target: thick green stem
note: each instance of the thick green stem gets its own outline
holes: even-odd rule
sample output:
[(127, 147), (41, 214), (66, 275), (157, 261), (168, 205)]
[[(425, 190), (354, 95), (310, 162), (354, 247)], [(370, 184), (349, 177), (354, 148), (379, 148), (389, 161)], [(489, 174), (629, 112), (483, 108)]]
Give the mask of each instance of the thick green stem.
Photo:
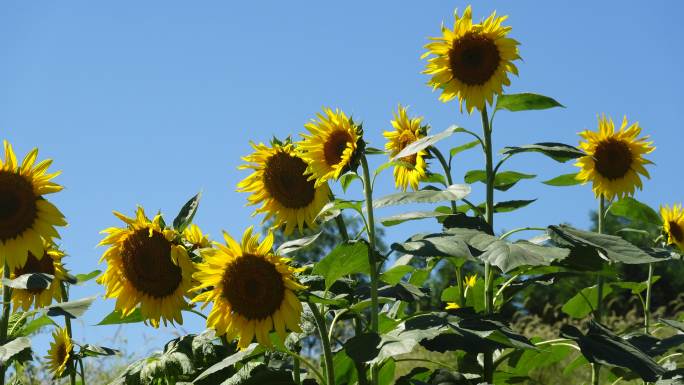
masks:
[(81, 370), (80, 372), (82, 384), (85, 385), (86, 383), (86, 375), (84, 363), (83, 364), (83, 359), (79, 359), (79, 363)]
[(644, 307), (644, 331), (646, 334), (650, 334), (650, 329), (651, 315), (650, 311), (651, 299), (651, 294), (653, 274), (654, 267), (651, 262), (648, 269), (648, 276), (646, 284), (646, 295)]
[(461, 307), (465, 307), (465, 294), (462, 273), (462, 267), (460, 266), (456, 268), (456, 276), (459, 293), (459, 306)]
[(338, 230), (343, 241), (345, 241), (345, 242), (349, 240), (349, 236), (347, 230), (346, 225), (343, 218), (341, 212), (340, 215), (336, 216), (335, 218), (335, 222), (338, 228)]
[[(71, 385), (76, 385), (76, 372), (73, 359), (72, 359), (67, 363), (67, 367), (69, 371), (70, 377), (70, 381)], [(71, 320), (68, 315), (64, 316), (65, 321), (65, 325), (69, 339), (72, 340), (73, 338)], [(68, 293), (66, 285), (64, 282), (60, 282), (60, 286), (62, 299), (62, 302), (68, 302)]]
[(333, 358), (325, 319), (319, 310), (316, 304), (308, 303), (314, 317), (319, 334), (324, 355), (326, 377), (327, 379), (327, 385), (335, 385), (335, 376), (334, 371)]
[[(441, 152), (435, 147), (430, 147), (430, 152), (432, 152), (439, 161), (442, 166), (443, 167), (448, 186), (453, 185), (453, 180), (451, 174), (451, 170), (450, 166), (446, 160)], [(457, 206), (455, 201), (450, 201), (453, 213), (457, 213)]]
[[(486, 183), (486, 220), (492, 229), (494, 228), (494, 184), (495, 176), (493, 164), (493, 156), (492, 131), (488, 117), (487, 110), (485, 105), (481, 112), (484, 140)], [(484, 276), (485, 286), (485, 310), (486, 314), (491, 314), (493, 309), (493, 281), (491, 263), (485, 262)], [(489, 383), (493, 383), (493, 374), (494, 370), (493, 361), (493, 350), (487, 350), (484, 354), (484, 372), (483, 381)]]
[[(8, 323), (10, 315), (11, 289), (8, 285), (3, 284), (3, 311), (2, 318), (0, 321), (0, 343), (4, 345), (7, 341)], [(5, 385), (5, 377), (7, 366), (3, 365), (0, 365), (0, 385)], [(10, 280), (10, 270), (6, 261), (5, 263), (3, 273), (4, 271), (3, 277)]]
[[(597, 307), (595, 317), (598, 323), (602, 322), (603, 310), (603, 302), (602, 304), (604, 279), (602, 274), (599, 274), (597, 281)], [(597, 225), (597, 232), (601, 235), (604, 231), (605, 203), (605, 199), (602, 194), (599, 199), (599, 203)], [(592, 385), (598, 385), (600, 381), (600, 365), (595, 362), (592, 366)]]
[[(374, 220), (372, 194), (372, 182), (370, 178), (369, 166), (365, 155), (361, 155), (361, 164), (363, 171), (364, 192), (365, 194), (368, 233), (369, 249), (370, 282), (371, 310), (371, 331), (377, 334), (379, 330), (378, 315), (379, 311), (378, 296), (378, 273), (379, 267), (377, 262), (376, 253), (375, 225)], [(371, 384), (377, 384), (377, 371), (375, 365), (371, 369)]]
[[(369, 385), (366, 377), (366, 366), (362, 363), (355, 361), (354, 363), (357, 370), (358, 378), (358, 385)], [(358, 336), (362, 335), (364, 331), (363, 322), (360, 316), (357, 314), (354, 318), (355, 335)]]
[(294, 380), (295, 384), (300, 385), (301, 383), (301, 373), (300, 364), (301, 364), (299, 359), (295, 357), (294, 359), (293, 357), (293, 366)]

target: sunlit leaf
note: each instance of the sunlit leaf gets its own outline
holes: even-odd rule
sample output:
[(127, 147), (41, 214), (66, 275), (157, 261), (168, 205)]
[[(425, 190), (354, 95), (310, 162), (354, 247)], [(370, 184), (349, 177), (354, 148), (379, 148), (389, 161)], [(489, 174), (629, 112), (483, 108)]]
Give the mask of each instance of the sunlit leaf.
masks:
[(388, 206), (412, 203), (434, 203), (446, 201), (456, 201), (464, 198), (470, 193), (471, 189), (469, 185), (451, 185), (445, 190), (440, 190), (436, 191), (432, 190), (423, 190), (411, 192), (400, 192), (383, 197), (373, 201), (373, 208), (380, 208)]
[(194, 196), (188, 201), (185, 203), (173, 221), (173, 226), (177, 231), (182, 232), (186, 227), (190, 225), (196, 213), (201, 197), (201, 192)]
[(514, 112), (516, 111), (539, 110), (547, 109), (557, 107), (564, 107), (564, 106), (552, 98), (534, 93), (519, 93), (517, 94), (505, 94), (498, 96), (496, 104), (495, 110), (506, 110)]

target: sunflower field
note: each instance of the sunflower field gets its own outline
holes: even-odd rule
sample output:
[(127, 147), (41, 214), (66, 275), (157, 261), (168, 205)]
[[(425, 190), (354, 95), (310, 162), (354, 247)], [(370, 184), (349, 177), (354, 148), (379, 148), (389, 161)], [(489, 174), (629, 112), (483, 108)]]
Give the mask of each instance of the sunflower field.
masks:
[[(557, 99), (532, 92), (514, 93), (505, 90), (518, 75), (521, 49), (507, 17), (468, 7), (461, 9), (424, 44), (423, 75), (439, 101), (452, 106), (455, 116), (477, 116), (481, 123), (478, 127), (453, 126), (435, 131), (411, 108), (398, 104), (385, 128), (368, 127), (342, 109), (330, 106), (312, 112), (300, 131), (278, 132), (271, 139), (253, 138), (249, 154), (223, 153), (219, 157), (242, 156), (235, 199), (243, 199), (260, 221), (252, 224), (248, 218), (225, 218), (245, 224), (241, 233), (210, 237), (194, 219), (197, 211), (208, 210), (198, 192), (169, 217), (152, 207), (113, 207), (112, 227), (101, 226), (98, 250), (102, 270), (80, 274), (67, 269), (69, 243), (59, 241), (68, 220), (53, 199), (63, 188), (51, 159), (41, 158), (37, 149), (19, 154), (6, 139), (0, 165), (0, 250), (3, 300), (0, 322), (0, 384), (38, 384), (30, 371), (40, 359), (41, 376), (56, 384), (96, 384), (87, 373), (121, 354), (121, 346), (102, 346), (75, 338), (78, 321), (98, 300), (110, 307), (98, 325), (143, 324), (153, 333), (163, 327), (176, 329), (178, 334), (149, 356), (139, 357), (109, 375), (111, 385), (215, 385), (564, 384), (684, 384), (684, 314), (679, 296), (669, 305), (653, 306), (654, 291), (669, 292), (673, 286), (658, 274), (679, 268), (684, 250), (684, 207), (671, 196), (663, 196), (660, 207), (651, 207), (634, 196), (648, 187), (655, 144), (634, 116), (614, 117), (602, 114), (571, 143), (558, 143), (550, 130), (546, 142), (494, 146), (499, 122), (518, 112), (565, 108)], [(508, 169), (510, 158), (532, 157), (560, 168), (557, 176), (542, 183), (560, 188), (579, 185), (596, 200), (595, 229), (585, 230), (562, 223), (529, 224), (520, 213), (517, 228), (501, 230), (496, 221), (498, 214), (516, 212), (535, 201), (504, 198), (507, 192), (534, 175)], [(463, 153), (481, 152), (482, 163), (467, 165), (472, 170), (457, 176), (454, 165)], [(557, 312), (553, 326), (522, 322), (545, 312), (536, 309), (540, 304)], [(74, 299), (73, 288), (90, 281), (104, 294)], [(395, 193), (376, 194), (380, 173), (392, 174)], [(406, 239), (389, 239), (384, 228), (405, 225), (415, 234)], [(32, 348), (32, 339), (41, 333), (51, 335), (48, 352)], [(187, 331), (181, 326), (188, 317), (201, 318), (204, 329)], [(376, 147), (366, 138), (371, 130), (381, 131), (386, 143)], [(379, 212), (391, 206), (396, 214), (379, 216)], [(561, 289), (571, 292), (569, 298), (559, 295)]]

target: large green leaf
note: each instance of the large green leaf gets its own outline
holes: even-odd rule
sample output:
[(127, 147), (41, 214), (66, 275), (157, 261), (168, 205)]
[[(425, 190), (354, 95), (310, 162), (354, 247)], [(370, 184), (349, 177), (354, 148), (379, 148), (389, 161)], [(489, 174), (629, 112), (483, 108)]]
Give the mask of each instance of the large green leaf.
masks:
[(31, 290), (35, 290), (40, 291), (45, 289), (49, 287), (54, 277), (53, 275), (42, 273), (27, 273), (13, 279), (2, 278), (2, 281), (4, 285), (17, 289)]
[(547, 185), (554, 186), (571, 186), (576, 185), (581, 183), (581, 181), (577, 179), (577, 173), (571, 173), (567, 174), (564, 174), (548, 180), (541, 182)]
[(638, 224), (645, 225), (649, 225), (654, 227), (658, 227), (662, 225), (662, 221), (660, 215), (653, 209), (649, 206), (631, 197), (625, 197), (611, 204), (607, 211), (616, 216), (620, 216)]
[(217, 379), (223, 376), (225, 380), (225, 374), (231, 373), (231, 370), (235, 364), (262, 354), (265, 349), (260, 345), (252, 342), (248, 347), (237, 352), (216, 363), (205, 370), (197, 376), (193, 383), (199, 385), (213, 385)]
[(109, 356), (116, 355), (120, 353), (118, 350), (106, 347), (93, 345), (89, 344), (81, 345), (81, 348), (79, 352), (81, 356), (85, 357), (86, 356)]
[[(494, 182), (494, 188), (501, 191), (505, 191), (509, 189), (522, 179), (533, 179), (537, 175), (521, 173), (514, 171), (504, 171), (496, 174)], [(469, 184), (472, 184), (476, 182), (486, 183), (486, 174), (485, 170), (472, 170), (467, 172), (464, 177), (464, 181)]]
[(434, 211), (419, 211), (415, 212), (411, 212), (399, 214), (387, 217), (380, 219), (380, 222), (385, 226), (392, 226), (400, 224), (409, 221), (424, 219), (429, 218), (436, 218), (448, 216), (453, 214)]
[(562, 143), (548, 142), (541, 142), (541, 143), (519, 146), (506, 147), (500, 151), (502, 155), (512, 155), (527, 152), (539, 152), (559, 162), (564, 162), (581, 157), (585, 155), (582, 151), (573, 146), (567, 145)]
[(368, 244), (364, 241), (348, 241), (337, 246), (325, 257), (314, 266), (312, 273), (325, 277), (326, 289), (330, 288), (337, 279), (349, 274), (360, 273), (368, 274), (370, 269), (368, 257), (369, 249)]
[[(510, 212), (527, 206), (532, 203), (536, 201), (536, 199), (529, 200), (513, 200), (498, 202), (494, 204), (494, 213), (501, 213)], [(483, 213), (485, 210), (485, 204), (483, 203), (477, 206)]]
[(177, 231), (182, 232), (192, 221), (197, 210), (201, 196), (201, 192), (194, 196), (184, 204), (177, 215), (173, 221), (173, 226)]
[(536, 110), (540, 110), (558, 107), (564, 107), (564, 106), (552, 98), (534, 93), (519, 93), (517, 94), (505, 94), (498, 96), (496, 104), (495, 110), (506, 110), (514, 112), (519, 111)]
[(489, 262), (493, 265), (498, 267), (505, 273), (522, 266), (545, 266), (550, 264), (554, 261), (561, 260), (567, 257), (570, 251), (566, 249), (539, 245), (526, 241), (517, 241), (513, 243), (501, 240), (497, 240), (488, 245), (485, 249), (483, 254), (479, 258)]
[(13, 357), (22, 352), (26, 350), (31, 348), (31, 340), (27, 337), (19, 337), (0, 346), (0, 364), (4, 364), (8, 362)]
[[(597, 309), (598, 303), (598, 287), (595, 285), (583, 289), (574, 296), (563, 305), (561, 310), (570, 316), (576, 318), (583, 318), (590, 314), (593, 311)], [(604, 285), (602, 292), (602, 299), (604, 299), (613, 291), (610, 285)]]
[(414, 271), (416, 267), (409, 265), (398, 265), (400, 266), (395, 266), (384, 272), (380, 274), (380, 280), (391, 285), (398, 284), (405, 275)]
[(475, 140), (465, 144), (455, 147), (450, 150), (450, 156), (453, 157), (462, 152), (475, 147), (480, 144), (480, 140)]
[(132, 313), (124, 317), (123, 317), (121, 312), (117, 310), (113, 311), (102, 319), (97, 325), (110, 325), (130, 323), (136, 323), (141, 322), (144, 320), (141, 313), (140, 308), (136, 308)]
[(306, 247), (314, 243), (321, 234), (320, 232), (313, 235), (285, 242), (278, 247), (276, 251), (276, 255), (285, 255), (296, 251)]
[(561, 246), (574, 248), (579, 247), (590, 248), (595, 250), (599, 255), (608, 260), (614, 262), (619, 262), (627, 264), (640, 264), (658, 262), (667, 258), (657, 258), (642, 250), (620, 237), (576, 229), (566, 225), (561, 225), (557, 226), (549, 226), (548, 231), (553, 241)]
[(15, 330), (14, 328), (10, 327), (9, 330), (13, 332), (9, 336), (28, 336), (35, 332), (36, 332), (47, 326), (58, 326), (50, 317), (46, 315), (42, 315), (31, 320)]
[(656, 381), (658, 377), (666, 372), (664, 368), (657, 364), (652, 358), (632, 344), (615, 334), (605, 327), (592, 320), (589, 324), (589, 330), (585, 336), (575, 327), (568, 325), (564, 325), (561, 329), (561, 333), (565, 338), (569, 338), (575, 340), (579, 346), (583, 355), (591, 362), (609, 366), (619, 366), (630, 370), (636, 373), (645, 381)]
[(373, 201), (373, 207), (378, 208), (402, 204), (413, 203), (436, 203), (446, 201), (456, 201), (464, 198), (470, 193), (471, 189), (469, 185), (452, 185), (443, 190), (422, 190), (411, 192), (401, 192), (382, 197)]
[(451, 126), (443, 131), (437, 134), (433, 135), (429, 135), (422, 138), (410, 144), (403, 149), (396, 155), (391, 160), (396, 160), (404, 158), (410, 156), (419, 152), (425, 149), (450, 136), (456, 132), (459, 132), (463, 130), (462, 128), (455, 126)]

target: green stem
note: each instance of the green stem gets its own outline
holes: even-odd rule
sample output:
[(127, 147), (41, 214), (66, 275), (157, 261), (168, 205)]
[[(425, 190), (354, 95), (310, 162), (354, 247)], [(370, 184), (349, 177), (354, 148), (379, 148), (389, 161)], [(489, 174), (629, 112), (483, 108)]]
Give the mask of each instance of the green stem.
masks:
[(208, 317), (204, 314), (194, 309), (186, 309), (186, 311), (190, 312), (199, 316), (206, 320), (207, 318)]
[(460, 266), (456, 268), (456, 276), (459, 293), (459, 306), (464, 308), (465, 304), (465, 295), (463, 282), (462, 271), (462, 267)]
[[(70, 377), (70, 381), (71, 385), (76, 385), (76, 372), (74, 363), (73, 359), (68, 361), (68, 368)], [(68, 336), (70, 340), (73, 340), (73, 334), (72, 329), (71, 320), (68, 315), (63, 316), (65, 320), (65, 324)], [(62, 299), (62, 302), (68, 302), (68, 293), (66, 285), (64, 282), (60, 282), (60, 286)]]
[(653, 268), (653, 263), (649, 263), (646, 292), (646, 296), (644, 308), (644, 330), (646, 334), (650, 334), (650, 328), (651, 316), (650, 312), (651, 298), (651, 294), (653, 274), (654, 266)]
[[(602, 301), (604, 280), (603, 275), (599, 274), (597, 281), (597, 307), (595, 315), (596, 320), (600, 323), (602, 321), (603, 305)], [(602, 194), (599, 199), (599, 203), (597, 225), (597, 231), (601, 235), (604, 231), (605, 203), (605, 199)], [(598, 385), (600, 381), (600, 365), (595, 362), (592, 366), (592, 385)]]
[[(493, 230), (494, 227), (494, 184), (495, 176), (493, 166), (492, 130), (488, 117), (486, 104), (481, 112), (484, 140), (486, 183), (486, 220)], [(488, 315), (492, 313), (493, 309), (493, 281), (491, 263), (485, 262), (484, 274), (485, 288), (485, 311)], [(493, 361), (493, 350), (487, 350), (484, 354), (484, 371), (483, 380), (487, 383), (493, 383), (493, 374), (494, 370)]]
[(507, 232), (500, 236), (500, 239), (505, 239), (514, 234), (518, 232), (527, 231), (544, 231), (548, 230), (546, 228), (536, 227), (522, 227), (520, 228), (514, 229)]
[(86, 383), (86, 377), (85, 370), (84, 366), (83, 359), (79, 359), (79, 364), (81, 369), (80, 373), (82, 384), (85, 385)]
[[(376, 249), (375, 228), (372, 195), (372, 188), (368, 163), (365, 154), (361, 156), (361, 164), (363, 171), (364, 190), (367, 212), (367, 220), (369, 244), (369, 256), (370, 276), (371, 284), (370, 288), (371, 302), (371, 331), (377, 335), (379, 330), (378, 315), (379, 311), (378, 298), (378, 272), (379, 268), (376, 257)], [(377, 384), (377, 368), (372, 365), (371, 372), (371, 384)]]
[(342, 216), (342, 212), (341, 214), (335, 217), (335, 222), (338, 228), (340, 235), (344, 242), (347, 242), (349, 239), (349, 237), (344, 219)]
[(310, 369), (319, 380), (322, 383), (326, 382), (320, 371), (310, 362), (307, 359), (296, 353), (288, 350), (286, 350), (285, 353), (300, 361), (303, 365)]
[(293, 360), (293, 368), (294, 378), (295, 384), (300, 385), (301, 383), (301, 375), (300, 362), (299, 358), (294, 357)]
[[(448, 185), (449, 186), (453, 185), (453, 181), (452, 179), (450, 166), (446, 160), (441, 152), (435, 147), (432, 146), (428, 148), (435, 156), (439, 161), (443, 168)], [(457, 213), (457, 207), (455, 201), (450, 201), (453, 213)]]
[(335, 380), (334, 369), (332, 353), (326, 325), (326, 322), (324, 317), (319, 310), (316, 304), (308, 303), (314, 317), (321, 341), (324, 357), (327, 380), (327, 385), (335, 385)]
[[(4, 345), (7, 341), (8, 322), (10, 315), (11, 289), (8, 285), (3, 285), (3, 313), (2, 318), (0, 321), (0, 343)], [(4, 365), (0, 365), (0, 385), (5, 385), (5, 375), (7, 367)], [(10, 270), (6, 261), (5, 263), (3, 273), (4, 271), (3, 277), (10, 280)]]

